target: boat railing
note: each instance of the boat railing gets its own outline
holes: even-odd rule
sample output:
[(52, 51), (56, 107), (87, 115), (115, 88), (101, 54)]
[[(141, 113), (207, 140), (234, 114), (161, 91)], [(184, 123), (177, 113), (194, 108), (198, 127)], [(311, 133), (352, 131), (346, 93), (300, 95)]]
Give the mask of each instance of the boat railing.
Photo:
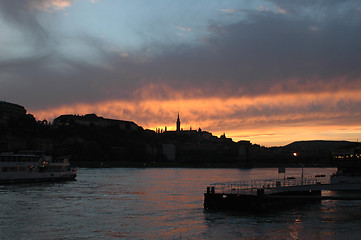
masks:
[(223, 182), (211, 184), (210, 187), (213, 193), (230, 194), (257, 194), (257, 189), (264, 189), (265, 193), (275, 193), (285, 191), (293, 187), (306, 186), (314, 185), (319, 184), (329, 184), (331, 179), (327, 178), (308, 177), (306, 178), (292, 178), (280, 179), (258, 180), (243, 181), (231, 182)]

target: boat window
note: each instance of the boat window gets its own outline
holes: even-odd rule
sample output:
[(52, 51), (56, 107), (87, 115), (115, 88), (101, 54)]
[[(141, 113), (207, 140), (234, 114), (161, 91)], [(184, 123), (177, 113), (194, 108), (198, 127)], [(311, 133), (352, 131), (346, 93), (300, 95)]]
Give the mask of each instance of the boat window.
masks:
[(17, 171), (20, 171), (25, 172), (26, 171), (26, 167), (22, 166), (19, 166), (17, 169)]
[(3, 167), (2, 170), (2, 172), (16, 172), (17, 171), (17, 167)]

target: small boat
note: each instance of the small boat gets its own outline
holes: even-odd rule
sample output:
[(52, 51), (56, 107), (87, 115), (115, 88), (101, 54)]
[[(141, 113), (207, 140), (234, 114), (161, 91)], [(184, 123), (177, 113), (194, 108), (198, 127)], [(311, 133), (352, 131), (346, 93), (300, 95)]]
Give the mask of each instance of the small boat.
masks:
[(77, 173), (78, 169), (70, 167), (69, 159), (65, 157), (56, 159), (53, 159), (52, 156), (45, 155), (43, 152), (36, 151), (32, 151), (28, 152), (23, 151), (18, 153), (0, 153), (0, 183), (20, 183), (48, 181), (75, 180)]

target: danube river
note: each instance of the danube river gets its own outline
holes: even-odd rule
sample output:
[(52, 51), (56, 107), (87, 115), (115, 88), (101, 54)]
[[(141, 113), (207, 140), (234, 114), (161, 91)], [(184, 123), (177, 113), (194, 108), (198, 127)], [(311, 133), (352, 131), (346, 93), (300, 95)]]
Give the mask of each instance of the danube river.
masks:
[[(361, 225), (361, 201), (327, 201), (271, 213), (257, 214), (246, 214), (226, 212), (203, 212), (203, 194), (208, 184), (216, 182), (242, 180), (269, 179), (279, 176), (277, 169), (201, 169), (179, 168), (124, 168), (90, 169), (80, 168), (77, 180), (68, 182), (6, 185), (0, 185), (0, 239), (12, 240), (31, 239), (160, 239), (308, 239), (360, 239)], [(335, 169), (314, 169), (304, 169), (305, 177), (320, 174), (330, 175)], [(300, 177), (301, 169), (287, 169), (286, 176)]]

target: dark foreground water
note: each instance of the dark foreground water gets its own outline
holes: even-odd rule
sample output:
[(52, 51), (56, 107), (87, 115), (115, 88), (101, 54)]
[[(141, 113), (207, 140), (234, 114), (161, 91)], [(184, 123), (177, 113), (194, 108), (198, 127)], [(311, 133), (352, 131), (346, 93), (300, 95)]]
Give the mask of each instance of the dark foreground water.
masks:
[[(253, 169), (249, 170), (229, 169), (184, 169), (180, 168), (146, 169), (112, 168), (114, 169), (80, 169), (77, 181), (58, 183), (0, 185), (0, 239), (157, 239), (328, 239), (360, 239), (361, 225), (361, 201), (325, 201), (311, 205), (262, 215), (226, 213), (208, 213), (203, 211), (203, 194), (207, 185), (215, 182), (254, 179), (268, 179), (278, 176), (277, 169)], [(304, 175), (326, 174), (328, 177), (335, 169), (304, 169)], [(299, 176), (302, 169), (286, 169), (287, 176)]]

